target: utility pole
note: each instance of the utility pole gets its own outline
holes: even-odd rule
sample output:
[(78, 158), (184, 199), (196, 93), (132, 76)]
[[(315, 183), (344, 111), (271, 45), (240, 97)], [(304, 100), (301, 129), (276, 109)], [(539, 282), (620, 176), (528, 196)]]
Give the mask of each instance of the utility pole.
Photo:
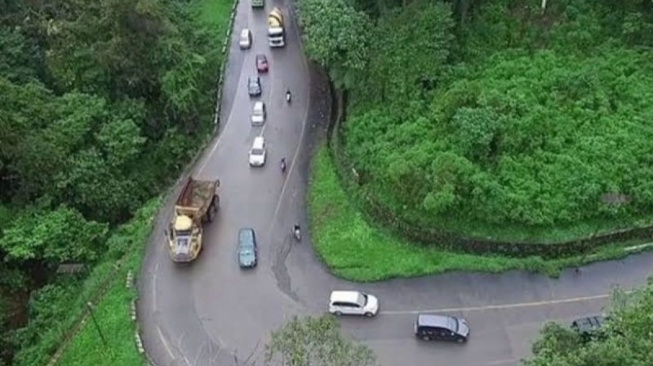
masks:
[(106, 347), (107, 343), (105, 338), (94, 316), (93, 309), (93, 305), (90, 301), (86, 301), (86, 305), (88, 309), (92, 320), (95, 326), (104, 346)]

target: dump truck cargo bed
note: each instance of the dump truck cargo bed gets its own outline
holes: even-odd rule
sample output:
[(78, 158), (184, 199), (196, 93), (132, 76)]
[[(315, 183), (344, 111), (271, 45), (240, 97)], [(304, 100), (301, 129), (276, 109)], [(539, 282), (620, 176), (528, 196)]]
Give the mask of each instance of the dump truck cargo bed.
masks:
[(200, 219), (206, 212), (211, 204), (217, 188), (220, 184), (220, 180), (196, 180), (190, 177), (189, 177), (181, 191), (176, 202), (175, 209), (177, 215), (184, 215), (196, 220)]

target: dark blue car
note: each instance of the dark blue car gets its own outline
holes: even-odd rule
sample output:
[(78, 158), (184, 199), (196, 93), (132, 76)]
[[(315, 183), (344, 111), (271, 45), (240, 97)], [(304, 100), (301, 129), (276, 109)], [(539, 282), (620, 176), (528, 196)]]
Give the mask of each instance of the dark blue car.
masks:
[(238, 256), (239, 264), (241, 268), (252, 268), (256, 267), (257, 263), (257, 246), (256, 242), (255, 233), (253, 229), (249, 228), (244, 228), (239, 231), (238, 244)]

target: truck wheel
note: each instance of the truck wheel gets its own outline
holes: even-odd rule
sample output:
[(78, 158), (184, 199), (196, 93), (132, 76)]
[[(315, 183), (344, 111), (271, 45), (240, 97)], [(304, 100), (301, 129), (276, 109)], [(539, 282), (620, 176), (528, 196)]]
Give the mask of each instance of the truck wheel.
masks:
[(213, 209), (216, 214), (219, 209), (220, 200), (219, 202), (219, 196), (215, 195), (213, 198)]
[(215, 214), (215, 211), (211, 208), (210, 207), (206, 214), (206, 219), (208, 223), (212, 222)]

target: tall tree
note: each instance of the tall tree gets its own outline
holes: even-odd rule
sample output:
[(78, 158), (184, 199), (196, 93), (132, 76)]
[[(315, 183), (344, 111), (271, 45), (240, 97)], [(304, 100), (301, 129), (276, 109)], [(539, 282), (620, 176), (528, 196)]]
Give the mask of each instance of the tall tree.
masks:
[(105, 239), (107, 232), (107, 226), (93, 221), (86, 221), (78, 211), (65, 207), (61, 207), (54, 211), (37, 213), (32, 215), (27, 214), (14, 221), (10, 227), (4, 230), (4, 235), (0, 240), (0, 249), (7, 254), (5, 260), (21, 261), (42, 260), (47, 264), (56, 264), (67, 261), (90, 261), (96, 258)]
[(368, 46), (371, 29), (371, 24), (367, 15), (361, 11), (357, 11), (344, 0), (303, 0), (298, 3), (299, 17), (299, 22), (304, 31), (303, 36), (306, 51), (311, 58), (327, 68), (333, 82), (339, 87), (350, 88), (359, 80), (360, 73), (366, 65), (368, 57)]
[(371, 366), (376, 364), (375, 358), (371, 350), (366, 346), (355, 342), (342, 336), (340, 332), (339, 325), (334, 317), (330, 315), (319, 317), (308, 317), (301, 319), (295, 317), (280, 329), (272, 333), (272, 338), (266, 349), (266, 364), (277, 366)]
[(650, 334), (653, 327), (653, 318), (649, 315), (653, 313), (653, 282), (649, 281), (648, 285), (629, 295), (618, 293), (612, 300), (612, 309), (602, 331), (602, 337), (596, 337), (589, 340), (583, 340), (578, 333), (572, 331), (569, 327), (553, 323), (548, 324), (542, 329), (541, 338), (533, 346), (534, 357), (523, 362), (524, 366), (611, 366), (615, 365), (646, 366), (653, 364), (653, 339)]

